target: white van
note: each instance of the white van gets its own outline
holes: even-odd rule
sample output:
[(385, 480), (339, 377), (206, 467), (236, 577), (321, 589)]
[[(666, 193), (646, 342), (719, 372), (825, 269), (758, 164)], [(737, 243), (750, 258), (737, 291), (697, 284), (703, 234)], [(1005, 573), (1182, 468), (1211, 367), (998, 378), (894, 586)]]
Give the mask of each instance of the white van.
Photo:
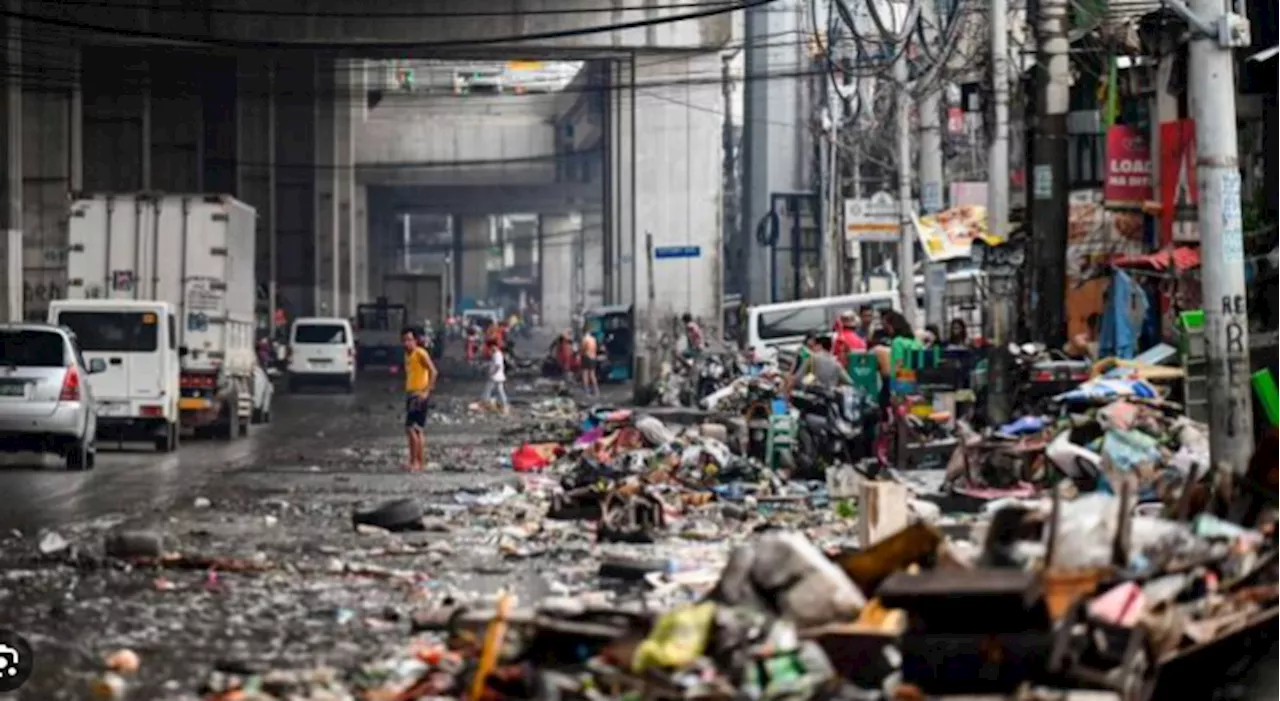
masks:
[(289, 339), (289, 356), (287, 368), (287, 383), (290, 391), (295, 391), (301, 386), (308, 384), (338, 384), (348, 392), (354, 392), (356, 379), (356, 349), (353, 329), (347, 319), (335, 317), (310, 317), (296, 319), (292, 326)]
[[(884, 309), (901, 310), (896, 281), (891, 279), (891, 289), (847, 295), (818, 298), (754, 306), (747, 309), (747, 326), (744, 347), (754, 349), (773, 348), (782, 351), (796, 351), (807, 334), (829, 332), (842, 311), (857, 311), (863, 306), (870, 306), (877, 314)], [(981, 334), (985, 301), (985, 276), (978, 270), (964, 270), (947, 274), (946, 323), (958, 318), (965, 321), (970, 338)], [(916, 276), (917, 309), (924, 311), (924, 277)], [(939, 330), (945, 335), (948, 330), (945, 326)]]
[(114, 437), (118, 440), (148, 440), (161, 452), (173, 452), (179, 445), (180, 417), (179, 413), (181, 364), (175, 315), (171, 306), (163, 301), (104, 300), (58, 300), (50, 303), (49, 322), (66, 328), (74, 333), (87, 364), (100, 359), (106, 364), (104, 371), (90, 376), (89, 381), (97, 406), (99, 439)]
[(869, 306), (878, 313), (884, 309), (898, 310), (900, 306), (896, 290), (819, 298), (754, 306), (747, 309), (747, 323), (744, 344), (746, 348), (757, 350), (771, 348), (783, 351), (796, 351), (809, 333), (822, 333), (831, 331), (837, 318), (843, 311), (857, 311), (863, 306)]

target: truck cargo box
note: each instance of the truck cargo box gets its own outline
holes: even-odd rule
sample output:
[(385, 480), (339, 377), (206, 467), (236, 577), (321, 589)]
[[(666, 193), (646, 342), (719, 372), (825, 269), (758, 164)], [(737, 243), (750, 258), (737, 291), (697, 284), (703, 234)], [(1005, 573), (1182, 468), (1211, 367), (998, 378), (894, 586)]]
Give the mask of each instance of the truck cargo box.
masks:
[(67, 298), (72, 299), (119, 299), (168, 301), (177, 311), (178, 344), (187, 349), (182, 369), (195, 371), (223, 369), (237, 375), (251, 374), (255, 360), (255, 209), (229, 196), (193, 194), (98, 194), (77, 199), (71, 206), (67, 263)]

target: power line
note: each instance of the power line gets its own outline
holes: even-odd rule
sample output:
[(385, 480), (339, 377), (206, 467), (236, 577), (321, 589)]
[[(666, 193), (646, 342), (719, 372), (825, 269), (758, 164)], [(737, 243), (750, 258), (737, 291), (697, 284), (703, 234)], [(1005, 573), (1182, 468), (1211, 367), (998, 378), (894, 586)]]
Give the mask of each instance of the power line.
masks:
[[(137, 75), (127, 76), (128, 69), (114, 71), (117, 80), (107, 86), (110, 90), (93, 90), (84, 88), (104, 85), (95, 74), (93, 82), (79, 80), (84, 71), (77, 71), (69, 65), (60, 76), (47, 69), (38, 71), (21, 68), (17, 71), (0, 71), (0, 79), (16, 80), (33, 92), (63, 93), (79, 88), (91, 95), (99, 94), (128, 96), (134, 90), (150, 89), (152, 97), (195, 97), (206, 94), (210, 81), (190, 82), (183, 80), (166, 80), (145, 69), (133, 69)], [(668, 87), (697, 86), (719, 86), (723, 76), (710, 73), (703, 75), (689, 72), (684, 79), (643, 81), (591, 86), (551, 93), (512, 95), (512, 99), (533, 99), (564, 94), (603, 94), (621, 90), (650, 90)], [(316, 98), (335, 97), (336, 105), (364, 102), (365, 96), (354, 96), (348, 91), (326, 89), (291, 91), (246, 90), (241, 87), (246, 81), (233, 85), (234, 93), (240, 97), (275, 97), (278, 103), (287, 104), (292, 97), (302, 98), (295, 104), (309, 106)], [(735, 82), (783, 80), (824, 75), (826, 71), (819, 69), (803, 69), (758, 75), (746, 75), (735, 78)], [(288, 72), (276, 75), (276, 84), (288, 83)], [(402, 109), (421, 108), (421, 105), (406, 103), (395, 106)], [(440, 95), (424, 95), (423, 102), (436, 97), (447, 99), (456, 96)]]
[(103, 34), (150, 40), (167, 44), (189, 44), (195, 46), (248, 50), (270, 50), (341, 51), (386, 50), (415, 51), (434, 48), (490, 46), (523, 42), (560, 39), (631, 29), (644, 28), (720, 15), (765, 5), (775, 0), (743, 0), (707, 9), (659, 18), (649, 18), (576, 29), (558, 30), (485, 38), (453, 39), (430, 42), (326, 42), (304, 41), (256, 41), (182, 34), (173, 34), (98, 25), (18, 12), (0, 11), (0, 16), (34, 23)]
[(254, 17), (300, 17), (330, 19), (403, 19), (428, 18), (464, 18), (521, 15), (573, 15), (677, 9), (728, 7), (735, 3), (731, 0), (721, 0), (714, 2), (678, 2), (649, 5), (642, 4), (600, 8), (543, 8), (524, 10), (514, 13), (509, 10), (471, 10), (460, 12), (417, 11), (411, 12), (322, 12), (251, 9), (212, 6), (193, 8), (157, 5), (149, 3), (124, 3), (105, 0), (44, 0), (43, 5), (56, 5), (86, 7), (96, 7), (106, 9), (140, 9), (162, 14), (223, 15)]

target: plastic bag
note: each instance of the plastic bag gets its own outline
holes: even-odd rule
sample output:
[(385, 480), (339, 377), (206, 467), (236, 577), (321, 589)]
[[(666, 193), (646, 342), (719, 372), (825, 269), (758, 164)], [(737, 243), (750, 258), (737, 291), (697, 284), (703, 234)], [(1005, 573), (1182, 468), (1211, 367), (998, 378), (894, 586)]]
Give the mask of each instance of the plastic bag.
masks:
[(526, 442), (512, 453), (511, 462), (513, 470), (517, 472), (537, 472), (546, 468), (552, 461), (545, 452)]
[(1106, 567), (1110, 564), (1118, 521), (1119, 501), (1109, 495), (1093, 493), (1062, 504), (1057, 531), (1057, 541), (1054, 545), (1054, 568), (1077, 569)]

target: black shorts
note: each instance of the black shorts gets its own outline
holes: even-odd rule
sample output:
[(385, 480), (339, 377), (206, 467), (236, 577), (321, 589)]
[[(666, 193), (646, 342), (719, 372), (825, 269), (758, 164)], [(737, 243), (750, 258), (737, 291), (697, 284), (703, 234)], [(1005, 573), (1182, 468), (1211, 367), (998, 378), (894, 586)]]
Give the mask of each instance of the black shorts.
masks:
[(428, 400), (414, 395), (407, 395), (406, 400), (405, 427), (408, 429), (424, 429), (427, 421), (428, 407)]
[(597, 358), (592, 358), (584, 357), (581, 361), (581, 369), (584, 371), (594, 371), (597, 366)]

